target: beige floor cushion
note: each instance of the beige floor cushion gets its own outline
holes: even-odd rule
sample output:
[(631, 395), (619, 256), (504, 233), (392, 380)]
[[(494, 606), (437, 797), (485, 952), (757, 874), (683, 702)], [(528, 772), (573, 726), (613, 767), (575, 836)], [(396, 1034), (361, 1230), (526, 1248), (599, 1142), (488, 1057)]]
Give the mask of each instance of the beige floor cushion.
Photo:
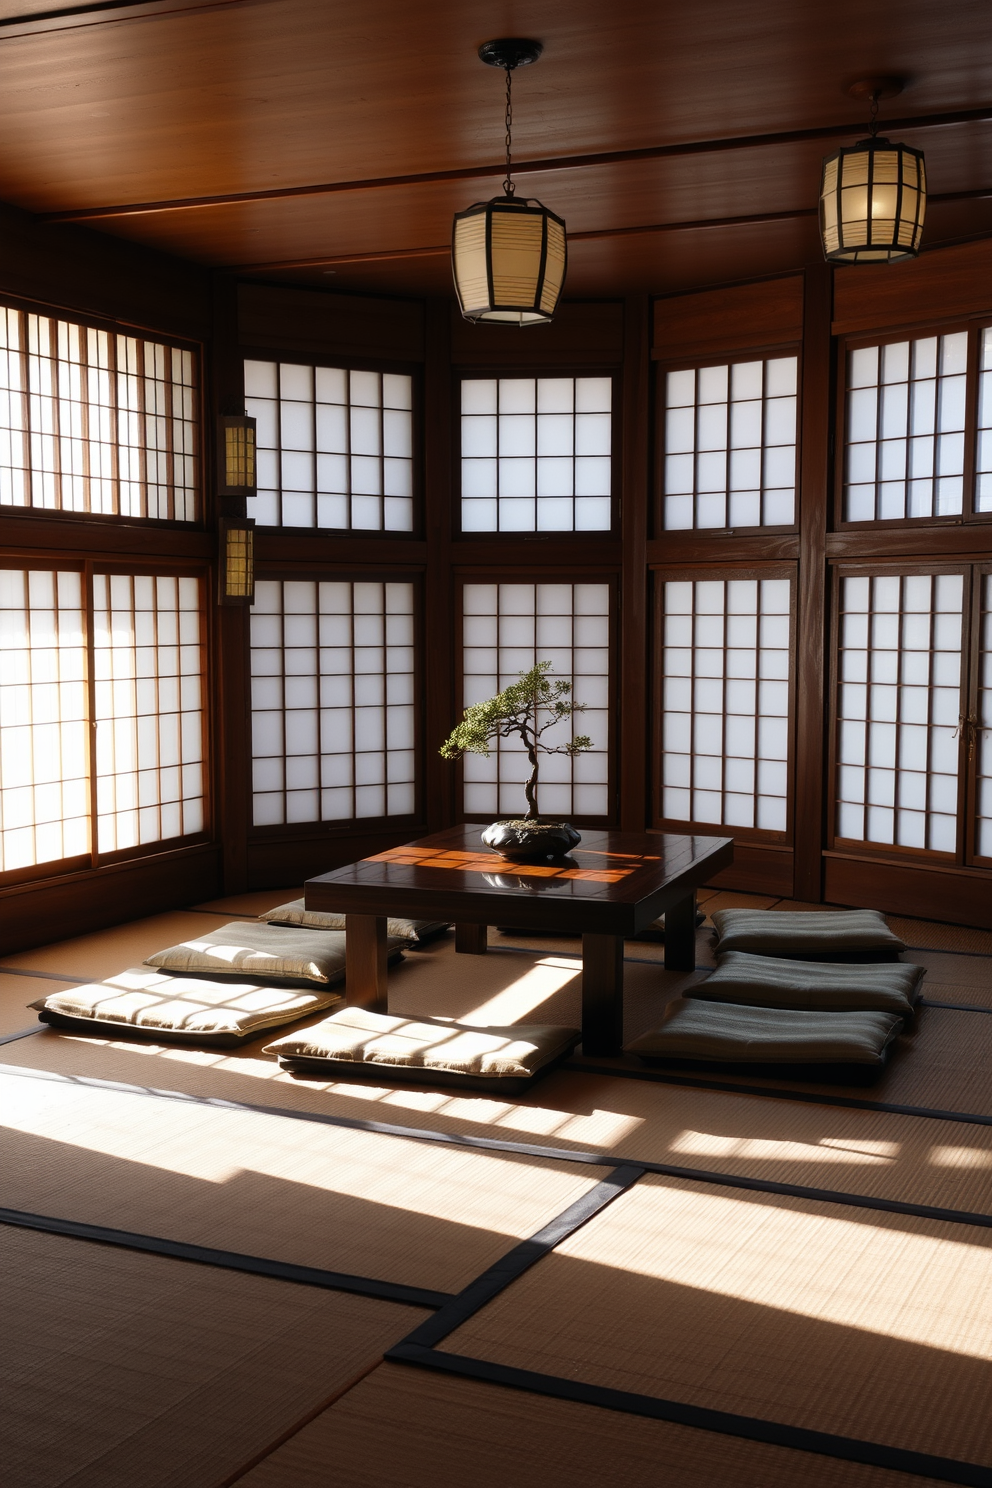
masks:
[(913, 964), (832, 963), (795, 961), (734, 951), (721, 954), (716, 970), (705, 980), (687, 989), (684, 995), (696, 999), (778, 1008), (835, 1011), (873, 1009), (893, 1013), (907, 1021), (912, 1018), (925, 973), (924, 968)]
[(798, 960), (819, 959), (833, 962), (895, 960), (906, 945), (888, 928), (883, 914), (874, 910), (830, 911), (786, 911), (744, 909), (715, 910), (712, 919), (717, 932), (716, 953), (734, 950)]
[(266, 1031), (322, 1011), (341, 1002), (339, 994), (324, 990), (308, 991), (238, 982), (204, 981), (137, 966), (99, 983), (87, 984), (49, 995), (38, 1010), (41, 1020), (53, 1026), (114, 1038), (123, 1035), (231, 1047), (259, 1037)]
[[(336, 931), (343, 931), (346, 927), (346, 914), (326, 911), (310, 911), (305, 908), (305, 899), (299, 898), (276, 907), (259, 916), (260, 920), (273, 924)], [(440, 935), (449, 928), (448, 922), (432, 921), (389, 917), (387, 921), (387, 936), (416, 944)]]
[[(330, 985), (342, 981), (345, 975), (345, 933), (286, 928), (253, 922), (233, 922), (147, 957), (144, 964), (180, 974), (246, 978), (300, 985)], [(389, 949), (394, 956), (401, 950), (402, 942), (389, 941)]]
[(852, 1011), (800, 1011), (709, 1002), (680, 998), (667, 1005), (661, 1025), (624, 1046), (626, 1051), (650, 1062), (689, 1063), (696, 1067), (747, 1068), (753, 1073), (762, 1070), (809, 1072), (806, 1077), (822, 1080), (833, 1066), (843, 1079), (867, 1079), (882, 1069), (890, 1047), (904, 1025), (900, 1016), (876, 1010)]
[(581, 1036), (576, 1028), (548, 1025), (520, 1025), (482, 1028), (428, 1018), (392, 1016), (350, 1006), (319, 1023), (267, 1045), (264, 1052), (278, 1055), (281, 1066), (300, 1072), (335, 1074), (348, 1078), (373, 1076), (381, 1082), (400, 1080), (460, 1085), (471, 1088), (512, 1090), (522, 1088), (573, 1048)]

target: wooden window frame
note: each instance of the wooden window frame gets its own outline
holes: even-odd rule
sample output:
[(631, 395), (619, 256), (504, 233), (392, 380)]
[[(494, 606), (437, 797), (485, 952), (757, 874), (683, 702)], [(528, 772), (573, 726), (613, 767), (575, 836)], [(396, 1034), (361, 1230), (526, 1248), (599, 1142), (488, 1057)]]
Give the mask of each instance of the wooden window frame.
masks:
[(279, 349), (245, 345), (238, 348), (242, 367), (246, 361), (262, 361), (313, 368), (404, 375), (411, 377), (412, 475), (413, 524), (410, 530), (387, 530), (269, 525), (256, 522), (256, 533), (297, 539), (306, 535), (344, 541), (403, 542), (424, 542), (426, 528), (424, 440), (425, 407), (423, 363), (376, 358), (372, 359), (353, 356), (336, 356), (332, 353)]
[(401, 834), (415, 828), (424, 821), (426, 780), (425, 762), (426, 670), (424, 662), (424, 590), (425, 574), (422, 568), (378, 567), (338, 564), (332, 567), (291, 567), (276, 561), (256, 562), (256, 585), (263, 580), (286, 582), (411, 583), (413, 587), (414, 713), (414, 812), (402, 816), (356, 817), (347, 819), (254, 825), (252, 804), (252, 771), (254, 763), (252, 729), (250, 637), (246, 647), (246, 679), (248, 692), (246, 742), (247, 781), (247, 832), (249, 845), (280, 841), (306, 841), (318, 836), (329, 840), (394, 832)]
[[(794, 850), (796, 805), (797, 756), (796, 741), (797, 721), (799, 576), (796, 563), (771, 562), (763, 565), (740, 566), (711, 564), (687, 567), (658, 564), (651, 565), (652, 591), (652, 636), (649, 672), (652, 690), (651, 773), (651, 825), (654, 830), (684, 834), (730, 835), (743, 846), (766, 846)], [(663, 585), (668, 582), (728, 581), (728, 580), (788, 579), (791, 592), (789, 623), (789, 708), (787, 729), (789, 754), (786, 764), (787, 784), (787, 827), (782, 831), (717, 823), (695, 822), (665, 817), (660, 809), (663, 800), (664, 650), (664, 632)]]
[[(578, 582), (605, 584), (609, 591), (608, 634), (608, 684), (607, 794), (611, 809), (605, 816), (574, 816), (575, 824), (593, 829), (607, 829), (617, 826), (619, 819), (618, 784), (621, 764), (618, 757), (619, 629), (620, 576), (614, 569), (607, 572), (583, 566), (564, 570), (549, 568), (458, 566), (452, 573), (455, 596), (454, 676), (455, 702), (451, 727), (461, 718), (465, 707), (464, 640), (464, 591), (466, 584), (478, 583), (497, 584), (551, 584), (572, 585)], [(464, 811), (464, 764), (460, 760), (451, 767), (457, 772), (457, 820), (473, 823), (483, 823), (499, 818)]]
[[(802, 426), (803, 348), (802, 341), (791, 341), (717, 354), (655, 360), (652, 364), (654, 387), (650, 397), (653, 414), (653, 456), (652, 497), (649, 533), (653, 540), (699, 540), (703, 542), (740, 535), (753, 538), (767, 536), (771, 541), (798, 534), (800, 521)], [(742, 527), (667, 529), (664, 524), (665, 486), (665, 432), (667, 408), (664, 395), (669, 372), (694, 370), (754, 361), (763, 361), (795, 355), (797, 362), (797, 399), (795, 497), (795, 515), (793, 523)]]
[[(81, 574), (86, 658), (84, 683), (87, 697), (87, 777), (90, 849), (87, 853), (0, 872), (0, 890), (91, 871), (117, 863), (145, 859), (211, 843), (214, 839), (215, 803), (220, 795), (214, 778), (217, 767), (213, 745), (213, 724), (210, 700), (213, 694), (212, 592), (210, 565), (146, 557), (128, 562), (117, 559), (69, 559), (43, 552), (37, 556), (0, 550), (0, 568), (21, 571), (75, 572)], [(204, 828), (200, 832), (151, 842), (111, 852), (100, 852), (97, 845), (97, 781), (95, 765), (95, 706), (93, 577), (98, 574), (111, 576), (194, 577), (201, 583), (200, 643), (203, 660), (201, 708)]]
[[(618, 539), (621, 533), (620, 495), (623, 488), (623, 412), (624, 402), (623, 369), (618, 363), (567, 366), (524, 364), (517, 366), (453, 365), (451, 401), (452, 477), (451, 542), (458, 543), (484, 541), (505, 544), (524, 541), (549, 540), (565, 542)], [(544, 379), (565, 378), (578, 379), (583, 377), (609, 377), (612, 385), (611, 406), (611, 524), (609, 529), (558, 531), (527, 530), (505, 531), (467, 531), (462, 528), (461, 437), (461, 384), (466, 381), (475, 381), (524, 379), (536, 381)]]

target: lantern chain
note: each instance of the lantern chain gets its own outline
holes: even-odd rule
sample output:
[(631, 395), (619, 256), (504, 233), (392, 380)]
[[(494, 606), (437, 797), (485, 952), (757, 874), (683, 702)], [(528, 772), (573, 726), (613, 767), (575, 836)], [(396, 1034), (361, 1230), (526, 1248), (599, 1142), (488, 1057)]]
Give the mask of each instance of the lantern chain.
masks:
[(506, 73), (505, 140), (505, 165), (506, 173), (503, 185), (505, 195), (510, 198), (514, 196), (515, 187), (511, 177), (511, 147), (512, 125), (512, 67), (506, 66)]
[(877, 134), (877, 119), (879, 108), (879, 102), (880, 94), (878, 90), (874, 90), (871, 95), (870, 116), (870, 137), (874, 139)]

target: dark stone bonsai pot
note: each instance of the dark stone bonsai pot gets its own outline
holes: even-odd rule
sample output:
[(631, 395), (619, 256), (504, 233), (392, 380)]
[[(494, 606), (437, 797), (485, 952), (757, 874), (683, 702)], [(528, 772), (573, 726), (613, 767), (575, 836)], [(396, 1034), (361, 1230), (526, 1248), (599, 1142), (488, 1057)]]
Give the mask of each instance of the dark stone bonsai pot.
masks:
[(554, 861), (565, 857), (581, 840), (581, 834), (568, 823), (537, 818), (504, 820), (491, 823), (482, 833), (482, 840), (486, 845), (505, 858), (517, 861)]

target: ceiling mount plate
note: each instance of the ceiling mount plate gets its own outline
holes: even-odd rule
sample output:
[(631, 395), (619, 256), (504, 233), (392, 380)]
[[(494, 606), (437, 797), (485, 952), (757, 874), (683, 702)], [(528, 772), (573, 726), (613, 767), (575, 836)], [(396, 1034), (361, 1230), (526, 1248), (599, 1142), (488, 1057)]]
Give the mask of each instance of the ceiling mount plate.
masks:
[(885, 99), (897, 96), (903, 91), (906, 79), (886, 74), (885, 76), (872, 76), (854, 81), (845, 88), (846, 95), (859, 100)]
[(480, 46), (478, 54), (481, 61), (488, 65), (504, 69), (512, 69), (536, 62), (543, 52), (543, 45), (538, 41), (519, 38), (502, 38), (489, 41)]

